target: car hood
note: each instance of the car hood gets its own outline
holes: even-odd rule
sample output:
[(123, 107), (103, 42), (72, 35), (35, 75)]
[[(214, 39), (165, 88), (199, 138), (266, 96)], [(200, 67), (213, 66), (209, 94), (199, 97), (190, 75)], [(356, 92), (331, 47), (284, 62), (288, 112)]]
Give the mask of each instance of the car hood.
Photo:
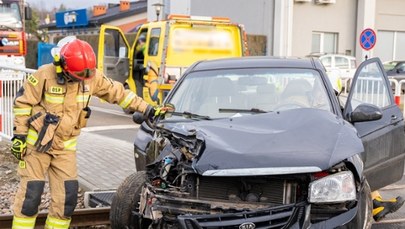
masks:
[(291, 110), (208, 121), (198, 121), (190, 123), (166, 123), (164, 127), (183, 135), (194, 134), (205, 142), (205, 147), (193, 163), (193, 167), (199, 174), (210, 175), (228, 175), (252, 170), (256, 173), (264, 173), (263, 175), (271, 173), (290, 173), (313, 172), (327, 169), (343, 160), (363, 151), (363, 145), (356, 131), (352, 125), (330, 112), (312, 109), (297, 109)]

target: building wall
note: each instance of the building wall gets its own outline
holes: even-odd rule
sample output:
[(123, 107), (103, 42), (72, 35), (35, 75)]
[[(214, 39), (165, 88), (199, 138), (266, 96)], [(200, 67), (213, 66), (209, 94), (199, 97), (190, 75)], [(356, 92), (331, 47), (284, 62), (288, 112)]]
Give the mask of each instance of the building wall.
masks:
[(332, 4), (324, 4), (318, 5), (313, 2), (309, 2), (301, 3), (295, 2), (293, 9), (293, 19), (292, 44), (292, 56), (305, 56), (311, 53), (312, 37), (312, 32), (325, 32), (338, 33), (337, 52), (340, 53), (354, 55), (355, 51), (356, 34), (356, 28), (357, 0), (336, 0), (336, 3)]
[(376, 0), (376, 10), (375, 15), (376, 21), (375, 26), (375, 30), (377, 34), (377, 41), (374, 50), (374, 56), (378, 56), (382, 61), (397, 60), (405, 60), (405, 1), (401, 0)]

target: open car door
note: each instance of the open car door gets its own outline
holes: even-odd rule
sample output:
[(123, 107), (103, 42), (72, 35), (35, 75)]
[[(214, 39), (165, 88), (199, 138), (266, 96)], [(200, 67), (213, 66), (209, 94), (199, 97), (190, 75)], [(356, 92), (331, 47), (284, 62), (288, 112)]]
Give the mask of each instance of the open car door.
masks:
[(103, 71), (106, 76), (122, 83), (125, 83), (129, 76), (130, 72), (130, 47), (123, 33), (119, 28), (112, 26), (106, 25), (102, 25), (100, 30), (97, 59), (98, 63), (97, 64), (99, 70)]
[[(404, 120), (403, 115), (399, 107), (395, 104), (389, 81), (379, 58), (373, 58), (363, 62), (358, 68), (354, 76), (344, 110), (344, 115), (347, 120), (352, 122), (362, 140), (364, 147), (364, 152), (362, 156), (365, 168), (365, 175), (369, 183), (372, 190), (376, 190), (389, 184), (391, 184), (401, 179), (404, 171), (405, 143)], [(382, 114), (382, 118), (372, 121), (368, 121), (356, 122), (351, 118), (356, 108), (360, 108), (362, 104), (372, 104), (378, 112)]]

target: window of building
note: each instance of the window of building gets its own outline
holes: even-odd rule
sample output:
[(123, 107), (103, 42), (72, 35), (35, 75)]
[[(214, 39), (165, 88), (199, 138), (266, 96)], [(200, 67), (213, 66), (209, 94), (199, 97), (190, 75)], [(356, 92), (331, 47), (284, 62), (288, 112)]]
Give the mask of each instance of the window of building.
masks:
[(337, 49), (338, 33), (320, 32), (313, 32), (312, 35), (312, 48), (311, 52), (314, 53), (337, 53)]

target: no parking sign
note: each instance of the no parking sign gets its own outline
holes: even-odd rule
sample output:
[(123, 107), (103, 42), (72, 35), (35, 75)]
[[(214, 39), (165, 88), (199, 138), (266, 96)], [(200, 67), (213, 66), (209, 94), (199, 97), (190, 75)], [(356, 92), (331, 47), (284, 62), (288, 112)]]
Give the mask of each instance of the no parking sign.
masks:
[(360, 35), (360, 44), (363, 49), (367, 51), (371, 49), (375, 46), (377, 38), (376, 35), (375, 31), (369, 28), (367, 28), (362, 31)]

